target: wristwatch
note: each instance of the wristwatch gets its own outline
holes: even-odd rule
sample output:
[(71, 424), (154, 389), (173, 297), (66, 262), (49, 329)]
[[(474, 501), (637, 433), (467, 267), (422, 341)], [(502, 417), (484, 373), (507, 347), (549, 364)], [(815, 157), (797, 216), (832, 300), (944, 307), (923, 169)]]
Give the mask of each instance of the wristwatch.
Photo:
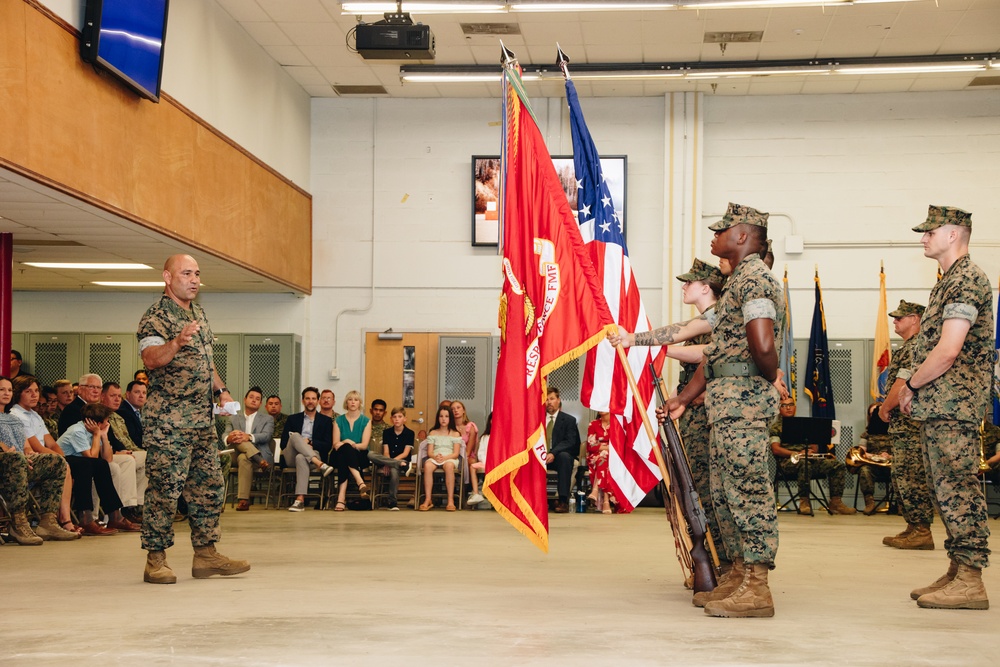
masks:
[(905, 385), (909, 390), (915, 394), (918, 390), (918, 388), (914, 388), (911, 384), (910, 382), (910, 378), (905, 379)]
[(222, 388), (215, 390), (213, 393), (214, 396), (217, 397), (221, 396), (222, 393), (228, 393), (229, 391), (226, 387), (222, 387)]

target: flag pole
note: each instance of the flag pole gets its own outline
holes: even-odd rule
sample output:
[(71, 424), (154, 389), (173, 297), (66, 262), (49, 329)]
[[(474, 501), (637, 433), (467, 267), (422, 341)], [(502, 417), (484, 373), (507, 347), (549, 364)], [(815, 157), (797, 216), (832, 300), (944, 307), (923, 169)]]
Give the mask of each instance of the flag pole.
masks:
[[(648, 418), (647, 408), (639, 392), (637, 384), (628, 361), (624, 347), (620, 343), (616, 346), (617, 356), (625, 372), (633, 398), (638, 404), (643, 424), (650, 442), (655, 444), (657, 437)], [(665, 486), (669, 489), (671, 480), (666, 464), (658, 447), (654, 445), (652, 449)], [(690, 538), (685, 531), (682, 535), (687, 547), (691, 546)]]

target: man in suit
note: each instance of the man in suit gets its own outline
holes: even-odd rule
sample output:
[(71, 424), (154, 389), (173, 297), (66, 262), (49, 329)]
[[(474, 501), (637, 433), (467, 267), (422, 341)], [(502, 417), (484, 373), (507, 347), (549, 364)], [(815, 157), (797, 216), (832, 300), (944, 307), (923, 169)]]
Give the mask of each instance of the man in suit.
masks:
[(223, 434), (223, 439), (227, 445), (235, 448), (239, 453), (237, 460), (238, 472), (237, 511), (249, 511), (249, 497), (254, 467), (262, 471), (267, 470), (273, 457), (270, 445), (273, 435), (274, 424), (273, 419), (267, 412), (259, 410), (263, 399), (262, 388), (254, 386), (248, 390), (244, 399), (243, 412), (232, 416)]
[(128, 384), (124, 399), (116, 410), (125, 423), (128, 432), (129, 438), (136, 448), (143, 449), (143, 427), (141, 415), (141, 411), (146, 402), (147, 386), (143, 381), (134, 380)]
[(320, 394), (317, 387), (306, 387), (302, 392), (303, 412), (288, 416), (281, 438), (281, 452), (284, 465), (296, 465), (296, 500), (288, 509), (293, 512), (300, 512), (304, 510), (304, 498), (307, 491), (310, 471), (310, 464), (327, 476), (333, 472), (334, 468), (325, 462), (332, 448), (333, 432), (333, 419), (317, 412)]
[(79, 395), (63, 409), (58, 421), (58, 429), (60, 436), (72, 425), (82, 420), (81, 411), (85, 405), (99, 402), (103, 386), (101, 377), (96, 374), (85, 374), (80, 379), (78, 387)]
[(546, 462), (548, 469), (557, 471), (557, 501), (554, 509), (555, 513), (567, 513), (574, 461), (580, 456), (581, 441), (575, 418), (561, 411), (561, 400), (558, 388), (549, 386), (546, 399), (546, 443), (547, 447)]

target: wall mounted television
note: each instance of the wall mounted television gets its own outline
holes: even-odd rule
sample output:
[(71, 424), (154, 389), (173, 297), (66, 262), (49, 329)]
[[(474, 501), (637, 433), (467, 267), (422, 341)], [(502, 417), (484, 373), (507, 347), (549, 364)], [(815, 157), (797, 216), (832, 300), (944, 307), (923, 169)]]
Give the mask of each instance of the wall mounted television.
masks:
[(86, 62), (92, 63), (110, 72), (138, 94), (155, 102), (159, 101), (162, 70), (164, 41), (166, 33), (169, 0), (87, 0), (81, 40), (81, 57)]

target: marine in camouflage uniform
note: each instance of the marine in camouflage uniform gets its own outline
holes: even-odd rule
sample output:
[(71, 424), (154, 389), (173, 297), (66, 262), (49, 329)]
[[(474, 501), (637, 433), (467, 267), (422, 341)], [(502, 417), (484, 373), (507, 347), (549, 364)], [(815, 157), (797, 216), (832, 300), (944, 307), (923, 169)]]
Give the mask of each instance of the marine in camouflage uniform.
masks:
[[(893, 318), (896, 331), (905, 338), (904, 344), (893, 354), (888, 371), (887, 385), (890, 389), (880, 414), (889, 418), (889, 433), (893, 441), (893, 458), (891, 472), (893, 483), (898, 493), (900, 510), (907, 523), (906, 529), (898, 535), (884, 538), (882, 543), (896, 548), (917, 549), (934, 549), (933, 539), (929, 528), (934, 518), (933, 495), (929, 486), (920, 439), (921, 424), (909, 415), (902, 413), (898, 407), (898, 393), (912, 374), (914, 345), (920, 328), (919, 320), (925, 311), (924, 305), (901, 300), (899, 306), (889, 314)], [(915, 323), (906, 318), (916, 318)]]
[(830, 497), (829, 508), (832, 513), (841, 514), (855, 514), (856, 510), (843, 504), (842, 497), (846, 482), (847, 469), (845, 463), (838, 459), (826, 457), (822, 458), (812, 457), (807, 460), (803, 458), (793, 463), (789, 452), (796, 453), (803, 452), (807, 446), (800, 444), (787, 444), (782, 441), (783, 419), (786, 413), (790, 417), (794, 417), (795, 403), (787, 398), (780, 408), (782, 412), (772, 423), (769, 430), (769, 440), (780, 472), (787, 478), (794, 477), (797, 481), (797, 489), (800, 502), (799, 509), (800, 514), (811, 514), (810, 496), (811, 492), (811, 480), (826, 477), (828, 481)]
[(220, 538), (219, 518), (223, 503), (223, 482), (217, 447), (218, 438), (212, 413), (213, 394), (224, 403), (233, 400), (215, 369), (212, 347), (214, 338), (202, 308), (192, 302), (198, 291), (200, 272), (196, 261), (189, 256), (181, 255), (169, 258), (163, 272), (166, 289), (160, 300), (148, 309), (139, 324), (137, 335), (140, 351), (150, 379), (148, 398), (143, 410), (148, 484), (144, 509), (141, 538), (142, 548), (150, 552), (144, 578), (149, 583), (174, 583), (177, 579), (166, 564), (164, 551), (174, 544), (173, 520), (180, 497), (186, 502), (195, 556), (192, 572), (196, 578), (247, 571), (250, 565), (244, 561), (231, 561), (215, 551), (214, 545)]
[[(770, 273), (758, 254), (766, 242), (767, 214), (745, 206), (730, 204), (723, 219), (708, 228), (716, 233), (711, 245), (713, 254), (726, 258), (734, 268), (712, 318), (712, 342), (705, 351), (704, 378), (695, 377), (667, 406), (673, 416), (705, 389), (708, 419), (711, 426), (710, 446), (712, 495), (725, 551), (735, 555), (733, 568), (713, 592), (696, 594), (694, 604), (704, 604), (706, 614), (718, 616), (769, 617), (775, 613), (766, 574), (773, 565), (778, 544), (776, 509), (769, 467), (768, 428), (777, 410), (779, 393), (772, 384), (778, 374), (778, 351), (784, 306), (781, 286)], [(759, 368), (755, 359), (766, 367)]]
[[(925, 463), (934, 492), (935, 505), (949, 534), (944, 544), (952, 563), (948, 573), (927, 587), (911, 592), (921, 607), (988, 609), (988, 602), (980, 571), (989, 564), (987, 505), (977, 478), (979, 455), (979, 426), (988, 406), (995, 354), (992, 340), (994, 329), (992, 290), (987, 276), (968, 256), (968, 242), (971, 235), (971, 214), (956, 208), (931, 206), (926, 221), (913, 229), (923, 234), (924, 255), (938, 260), (944, 273), (932, 290), (915, 339), (912, 365), (914, 370), (901, 393), (901, 408), (922, 422), (921, 441)], [(958, 334), (962, 333), (960, 348), (956, 347)]]
[[(735, 554), (727, 553), (721, 540), (711, 492), (710, 463), (710, 430), (703, 395), (689, 405), (678, 422), (678, 429), (685, 447), (693, 479), (718, 555), (725, 565), (731, 562)], [(712, 302), (716, 300), (715, 291), (720, 290), (725, 278), (717, 268), (696, 258), (691, 268), (687, 273), (676, 276), (678, 280), (686, 284), (700, 282), (710, 287), (713, 291)], [(677, 392), (679, 394), (697, 371), (699, 363), (682, 363)], [(688, 341), (689, 346), (704, 346), (711, 342), (711, 334), (701, 334)], [(687, 299), (685, 291), (685, 304)]]

